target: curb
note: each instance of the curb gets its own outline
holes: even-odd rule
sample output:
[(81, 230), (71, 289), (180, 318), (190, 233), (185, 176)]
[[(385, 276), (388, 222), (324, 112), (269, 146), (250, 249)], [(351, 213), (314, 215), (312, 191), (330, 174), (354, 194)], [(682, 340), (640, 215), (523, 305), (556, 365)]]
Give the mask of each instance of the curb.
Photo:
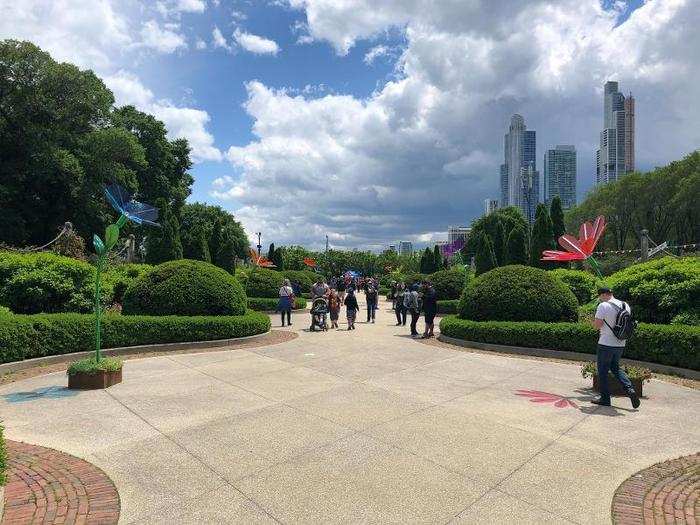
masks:
[[(595, 354), (588, 354), (568, 351), (512, 346), (470, 341), (454, 338), (440, 334), (436, 339), (454, 345), (482, 350), (499, 352), (508, 354), (523, 355), (538, 357), (557, 358), (582, 362), (595, 362), (596, 358)], [(653, 372), (684, 377), (697, 380), (700, 380), (700, 371), (693, 370), (654, 363), (623, 358), (620, 363), (635, 366), (648, 368)]]
[[(148, 352), (166, 352), (176, 350), (182, 350), (223, 347), (231, 345), (237, 342), (260, 338), (271, 333), (271, 329), (263, 333), (237, 338), (203, 341), (168, 343), (132, 346), (103, 349), (102, 354), (109, 356), (127, 355)], [(55, 355), (24, 360), (15, 362), (0, 364), (0, 375), (36, 367), (69, 362), (93, 355), (94, 351), (87, 351)]]

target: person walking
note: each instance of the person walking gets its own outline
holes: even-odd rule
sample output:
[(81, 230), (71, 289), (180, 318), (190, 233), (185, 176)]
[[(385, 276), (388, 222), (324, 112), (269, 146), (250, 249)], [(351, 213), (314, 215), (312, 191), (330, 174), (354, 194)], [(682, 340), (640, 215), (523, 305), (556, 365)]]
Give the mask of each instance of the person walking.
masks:
[(322, 297), (327, 298), (330, 292), (330, 288), (326, 283), (325, 278), (320, 275), (316, 282), (312, 285), (311, 290), (311, 297), (312, 301), (317, 298)]
[(367, 323), (371, 322), (375, 324), (375, 316), (378, 303), (378, 291), (371, 280), (366, 283), (365, 292), (367, 307)]
[(437, 293), (431, 282), (426, 280), (423, 284), (423, 307), (425, 327), (424, 333), (422, 337), (426, 339), (434, 336), (434, 320), (437, 313)]
[(348, 324), (347, 330), (355, 330), (355, 325), (354, 325), (359, 307), (354, 291), (354, 290), (351, 286), (348, 290), (347, 295), (345, 299), (346, 313)]
[(411, 331), (411, 336), (415, 337), (419, 335), (417, 328), (417, 324), (420, 314), (420, 300), (418, 292), (418, 285), (414, 283), (409, 292), (405, 293), (404, 298), (404, 305), (411, 317), (410, 329)]
[(627, 339), (634, 329), (634, 322), (631, 315), (631, 307), (626, 303), (615, 298), (609, 287), (599, 287), (598, 292), (600, 303), (597, 308), (593, 324), (599, 332), (597, 351), (597, 369), (599, 384), (600, 397), (591, 402), (597, 405), (604, 406), (611, 406), (608, 378), (608, 371), (612, 373), (622, 385), (631, 401), (632, 406), (636, 409), (640, 406), (640, 400), (625, 372), (621, 369), (619, 364)]
[(329, 298), (329, 309), (331, 325), (331, 328), (338, 328), (338, 323), (339, 315), (341, 304), (340, 298), (336, 290), (331, 290)]
[(279, 290), (279, 296), (278, 309), (281, 313), (281, 326), (285, 327), (285, 314), (289, 326), (291, 326), (291, 312), (294, 304), (295, 296), (293, 289), (290, 283), (289, 279), (284, 279), (281, 287)]
[(399, 282), (396, 286), (395, 296), (394, 301), (394, 309), (397, 321), (396, 326), (406, 325), (407, 310), (404, 304), (404, 296), (406, 292), (405, 286), (403, 282)]
[(346, 280), (341, 276), (338, 280), (337, 288), (340, 304), (341, 305), (343, 304), (345, 296), (346, 290)]

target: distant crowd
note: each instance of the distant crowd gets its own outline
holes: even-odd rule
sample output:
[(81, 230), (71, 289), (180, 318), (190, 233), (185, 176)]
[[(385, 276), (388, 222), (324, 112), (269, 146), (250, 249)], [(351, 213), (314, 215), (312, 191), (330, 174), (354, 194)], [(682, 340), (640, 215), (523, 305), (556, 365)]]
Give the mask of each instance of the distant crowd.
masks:
[[(345, 305), (348, 330), (356, 330), (355, 325), (360, 308), (357, 299), (357, 293), (364, 293), (366, 304), (366, 323), (375, 323), (378, 308), (379, 290), (379, 281), (377, 277), (367, 277), (348, 274), (338, 276), (334, 276), (327, 282), (321, 275), (311, 287), (312, 319), (317, 315), (319, 320), (312, 320), (311, 330), (316, 326), (322, 329), (327, 329), (325, 315), (329, 315), (331, 328), (337, 328), (341, 309)], [(421, 312), (424, 316), (425, 327), (422, 338), (434, 337), (434, 320), (437, 313), (437, 294), (431, 282), (427, 280), (409, 286), (403, 282), (391, 281), (388, 297), (392, 302), (392, 308), (396, 317), (396, 326), (405, 326), (410, 315), (410, 333), (412, 337), (420, 337), (417, 327)], [(294, 298), (300, 296), (300, 286), (285, 279), (279, 292), (280, 296), (279, 310), (282, 316), (282, 327), (286, 321), (291, 326), (291, 312), (294, 302)]]

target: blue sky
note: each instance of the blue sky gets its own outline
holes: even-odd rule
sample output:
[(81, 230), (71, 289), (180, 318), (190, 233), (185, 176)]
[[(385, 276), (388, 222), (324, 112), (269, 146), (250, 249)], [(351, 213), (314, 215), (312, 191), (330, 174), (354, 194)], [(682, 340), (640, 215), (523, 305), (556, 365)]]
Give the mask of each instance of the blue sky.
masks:
[(118, 104), (130, 103), (163, 119), (172, 137), (187, 137), (193, 149), (195, 183), (191, 199), (217, 204), (233, 212), (250, 232), (264, 230), (267, 241), (322, 246), (327, 233), (334, 247), (379, 249), (402, 238), (420, 244), (445, 238), (447, 225), (467, 224), (483, 212), (483, 199), (498, 196), (498, 167), (502, 160), (503, 136), (512, 113), (520, 113), (538, 136), (537, 158), (540, 171), (545, 148), (560, 144), (574, 144), (578, 151), (578, 195), (582, 198), (594, 182), (594, 157), (602, 118), (602, 84), (609, 79), (619, 80), (623, 92), (632, 91), (637, 99), (637, 168), (645, 170), (678, 158), (700, 145), (700, 111), (692, 94), (697, 92), (700, 4), (694, 0), (603, 0), (433, 0), (83, 0), (0, 2), (0, 38), (30, 39), (58, 58), (95, 71), (114, 92)]

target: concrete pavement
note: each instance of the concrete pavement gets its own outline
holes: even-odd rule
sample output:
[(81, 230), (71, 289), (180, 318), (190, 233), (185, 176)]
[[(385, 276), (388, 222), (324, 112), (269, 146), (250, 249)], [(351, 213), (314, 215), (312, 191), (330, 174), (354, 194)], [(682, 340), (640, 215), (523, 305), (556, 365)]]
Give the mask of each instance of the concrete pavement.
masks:
[[(121, 523), (246, 523), (269, 522), (312, 523), (609, 523), (612, 494), (623, 480), (652, 463), (700, 451), (700, 392), (655, 380), (645, 386), (646, 396), (639, 411), (632, 410), (626, 398), (616, 398), (611, 409), (590, 405), (589, 381), (580, 378), (580, 365), (472, 353), (421, 344), (408, 337), (408, 327), (398, 327), (385, 302), (374, 325), (359, 323), (355, 331), (308, 332), (309, 314), (294, 313), (294, 327), (301, 337), (278, 345), (251, 349), (156, 357), (125, 362), (124, 382), (105, 391), (65, 391), (66, 377), (60, 372), (0, 386), (0, 413), (8, 438), (59, 449), (94, 463), (112, 478), (121, 496)], [(553, 394), (549, 402), (536, 402), (515, 394), (521, 389)], [(563, 397), (574, 403), (559, 409), (555, 403)]]

